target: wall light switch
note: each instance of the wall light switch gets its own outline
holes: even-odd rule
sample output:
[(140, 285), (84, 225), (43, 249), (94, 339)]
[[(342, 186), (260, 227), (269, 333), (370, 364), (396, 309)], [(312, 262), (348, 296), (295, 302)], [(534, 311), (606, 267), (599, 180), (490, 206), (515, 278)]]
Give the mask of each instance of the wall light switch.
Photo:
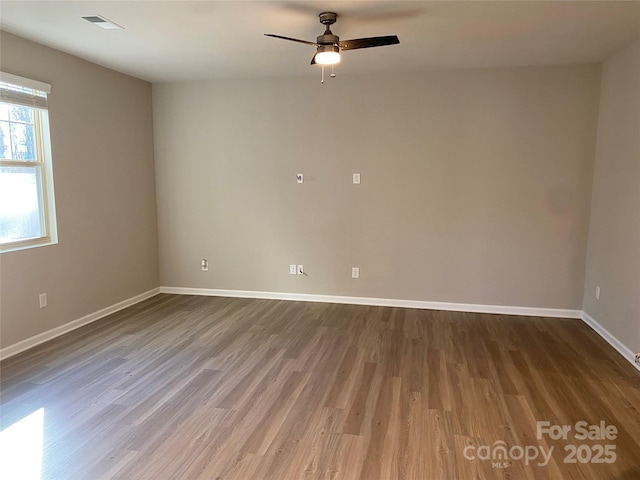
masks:
[(201, 270), (204, 271), (208, 271), (208, 260), (206, 259), (202, 259), (201, 262)]
[(302, 265), (298, 265), (297, 268), (297, 273), (303, 275), (304, 273), (304, 266)]
[(360, 173), (353, 173), (353, 184), (360, 184), (361, 182), (361, 177)]
[(359, 278), (359, 267), (352, 267), (352, 278)]
[(303, 175), (302, 173), (298, 173), (297, 175), (296, 173), (296, 179), (299, 184), (303, 183)]

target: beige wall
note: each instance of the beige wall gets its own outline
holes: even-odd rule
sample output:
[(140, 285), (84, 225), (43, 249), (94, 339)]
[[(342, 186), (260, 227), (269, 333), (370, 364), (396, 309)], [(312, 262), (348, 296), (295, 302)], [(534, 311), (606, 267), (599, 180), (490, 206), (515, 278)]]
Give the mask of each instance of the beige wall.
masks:
[[(1, 346), (5, 347), (82, 317), (156, 287), (159, 283), (152, 127), (151, 84), (109, 70), (3, 32), (1, 38), (0, 63), (3, 71), (50, 83), (53, 87), (49, 102), (59, 245), (0, 254)], [(48, 293), (49, 307), (39, 310), (38, 293)]]
[[(583, 310), (599, 323), (628, 348), (635, 352), (640, 351), (640, 40), (605, 62), (603, 71), (592, 201)], [(595, 294), (596, 285), (601, 287), (600, 299), (596, 301)]]
[[(581, 309), (601, 67), (595, 66), (475, 70), (405, 75), (341, 76), (322, 85), (314, 78), (306, 78), (164, 84), (153, 86), (154, 125), (162, 286), (340, 295), (513, 306)], [(308, 277), (288, 275), (288, 265), (304, 263)], [(210, 259), (210, 272), (200, 272), (200, 258)], [(362, 173), (362, 185), (351, 185), (352, 172)], [(360, 266), (361, 279), (351, 279), (351, 266)], [(305, 184), (297, 185), (294, 174), (304, 172)]]

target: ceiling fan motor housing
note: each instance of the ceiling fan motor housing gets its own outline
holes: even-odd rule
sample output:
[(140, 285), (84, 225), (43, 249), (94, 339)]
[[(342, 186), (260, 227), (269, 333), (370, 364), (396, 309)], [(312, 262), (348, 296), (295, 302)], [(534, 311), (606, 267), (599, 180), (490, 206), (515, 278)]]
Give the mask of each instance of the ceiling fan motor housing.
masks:
[(316, 42), (321, 45), (331, 45), (338, 44), (339, 40), (339, 37), (330, 33), (328, 34), (324, 34), (320, 36), (317, 37)]

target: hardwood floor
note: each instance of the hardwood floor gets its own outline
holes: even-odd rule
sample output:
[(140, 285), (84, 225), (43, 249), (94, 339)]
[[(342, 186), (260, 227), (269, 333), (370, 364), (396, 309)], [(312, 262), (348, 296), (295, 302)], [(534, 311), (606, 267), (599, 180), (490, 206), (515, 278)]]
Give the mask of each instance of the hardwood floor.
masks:
[[(186, 296), (161, 295), (4, 361), (1, 365), (1, 423), (3, 430), (33, 412), (43, 412), (42, 479), (123, 479), (405, 479), (428, 480), (471, 479), (640, 479), (640, 374), (581, 321), (331, 304)], [(615, 425), (616, 439), (577, 440), (576, 421), (596, 425)], [(571, 427), (566, 439), (537, 438), (537, 422)], [(500, 450), (501, 441), (506, 443), (507, 459), (484, 459)], [(542, 466), (538, 464), (553, 446), (549, 462)], [(612, 463), (579, 463), (588, 460), (612, 460)]]

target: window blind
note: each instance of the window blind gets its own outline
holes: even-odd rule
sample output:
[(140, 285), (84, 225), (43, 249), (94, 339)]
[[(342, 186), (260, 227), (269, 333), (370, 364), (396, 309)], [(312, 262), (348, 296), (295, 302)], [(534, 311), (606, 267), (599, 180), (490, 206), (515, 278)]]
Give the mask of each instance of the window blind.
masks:
[(47, 96), (51, 91), (51, 85), (41, 82), (21, 77), (3, 72), (0, 72), (0, 101), (16, 105), (25, 106), (41, 109), (47, 109)]

